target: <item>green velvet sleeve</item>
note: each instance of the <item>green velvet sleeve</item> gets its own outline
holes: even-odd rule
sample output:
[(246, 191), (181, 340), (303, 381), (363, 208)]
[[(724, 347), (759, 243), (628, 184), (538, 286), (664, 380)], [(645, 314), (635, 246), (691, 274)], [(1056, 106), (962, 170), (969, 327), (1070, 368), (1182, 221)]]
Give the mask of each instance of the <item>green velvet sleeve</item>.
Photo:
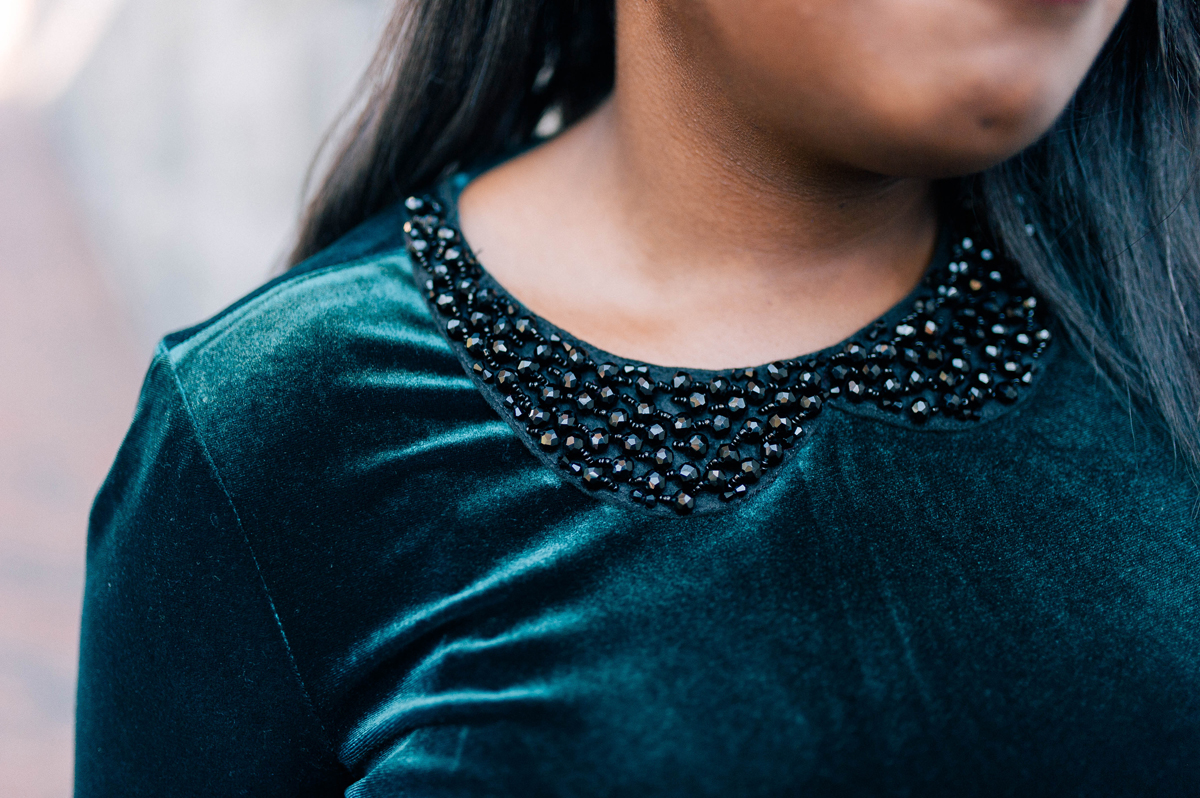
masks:
[(150, 368), (134, 422), (95, 505), (90, 529), (77, 720), (76, 796), (286, 796), (335, 794), (345, 779), (296, 672), (289, 650), (237, 515), (193, 423), (168, 359), (161, 352)]

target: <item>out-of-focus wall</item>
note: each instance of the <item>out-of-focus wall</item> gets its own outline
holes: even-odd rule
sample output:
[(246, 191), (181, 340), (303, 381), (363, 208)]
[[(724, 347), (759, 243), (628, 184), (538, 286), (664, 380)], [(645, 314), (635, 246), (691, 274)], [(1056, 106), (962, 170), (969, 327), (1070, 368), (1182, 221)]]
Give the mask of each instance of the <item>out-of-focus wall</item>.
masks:
[(144, 342), (208, 316), (264, 280), (285, 254), (294, 225), (303, 175), (316, 147), (366, 65), (391, 2), (387, 0), (208, 0), (186, 3), (163, 0), (126, 0), (79, 77), (54, 108), (53, 128), (69, 174), (78, 189), (91, 232)]
[(287, 249), (307, 162), (367, 62), (392, 0), (0, 0), (0, 797), (65, 798), (71, 793), (74, 686), (88, 510), (132, 415), (140, 381), (156, 340), (170, 330), (192, 325), (265, 280)]

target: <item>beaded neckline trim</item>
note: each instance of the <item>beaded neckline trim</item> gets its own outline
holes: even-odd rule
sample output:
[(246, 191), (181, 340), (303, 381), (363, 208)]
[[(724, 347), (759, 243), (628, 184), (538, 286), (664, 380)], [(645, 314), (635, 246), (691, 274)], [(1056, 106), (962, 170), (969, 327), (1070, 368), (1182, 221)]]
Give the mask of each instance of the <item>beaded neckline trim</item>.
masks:
[(829, 402), (872, 406), (919, 425), (973, 423), (1017, 400), (1033, 381), (1035, 365), (1052, 338), (1036, 295), (1011, 262), (997, 255), (978, 230), (955, 235), (948, 262), (934, 265), (904, 306), (839, 345), (811, 356), (750, 368), (716, 371), (666, 369), (598, 353), (527, 310), (483, 270), (442, 204), (431, 195), (406, 199), (405, 243), (427, 298), (452, 346), (489, 399), (543, 459), (556, 464), (581, 486), (659, 512), (686, 514), (712, 510), (754, 494), (781, 464)]

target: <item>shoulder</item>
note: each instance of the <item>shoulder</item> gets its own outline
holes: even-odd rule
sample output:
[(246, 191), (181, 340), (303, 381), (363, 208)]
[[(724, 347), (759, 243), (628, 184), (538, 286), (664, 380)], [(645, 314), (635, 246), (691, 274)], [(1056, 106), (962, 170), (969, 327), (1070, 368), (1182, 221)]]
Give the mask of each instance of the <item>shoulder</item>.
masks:
[(402, 240), (403, 211), (395, 208), (370, 221), (338, 243), (205, 322), (165, 338), (158, 356), (174, 378), (198, 433), (233, 492), (249, 482), (258, 483), (300, 463), (311, 471), (328, 472), (345, 464), (332, 462), (384, 440), (414, 442), (430, 432), (431, 425), (456, 413), (470, 417), (488, 409), (441, 334), (416, 283)]

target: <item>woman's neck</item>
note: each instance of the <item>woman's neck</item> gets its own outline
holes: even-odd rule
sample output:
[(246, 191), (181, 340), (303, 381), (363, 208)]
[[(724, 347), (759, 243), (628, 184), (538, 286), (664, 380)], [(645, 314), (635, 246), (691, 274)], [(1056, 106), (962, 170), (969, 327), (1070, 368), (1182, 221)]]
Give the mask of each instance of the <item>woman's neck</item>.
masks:
[(464, 231), (486, 268), (515, 296), (535, 312), (587, 342), (622, 356), (655, 363), (711, 369), (750, 365), (812, 352), (844, 339), (901, 300), (919, 280), (933, 253), (937, 217), (929, 181), (887, 178), (844, 169), (780, 135), (731, 99), (729, 90), (679, 43), (681, 37), (645, 12), (621, 15), (618, 41), (637, 40), (637, 47), (621, 47), (614, 95), (594, 113), (552, 141), (483, 175), (466, 188), (459, 205)]

